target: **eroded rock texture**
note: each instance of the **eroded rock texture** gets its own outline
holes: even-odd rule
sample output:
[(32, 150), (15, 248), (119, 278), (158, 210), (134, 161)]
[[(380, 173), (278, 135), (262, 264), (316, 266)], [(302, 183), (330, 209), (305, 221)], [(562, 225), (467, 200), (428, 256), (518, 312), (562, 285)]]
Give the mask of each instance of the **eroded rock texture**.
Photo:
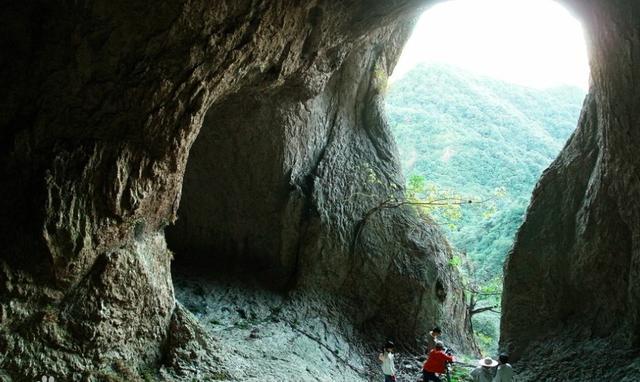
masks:
[[(175, 308), (170, 272), (171, 256), (162, 230), (176, 219), (188, 154), (207, 114), (206, 125), (194, 151), (185, 187), (185, 208), (173, 239), (179, 256), (213, 265), (255, 263), (276, 286), (323, 290), (352, 302), (352, 316), (365, 331), (402, 338), (421, 333), (446, 313), (453, 344), (469, 347), (457, 278), (447, 267), (448, 247), (437, 230), (420, 223), (412, 210), (387, 210), (370, 219), (356, 244), (353, 239), (356, 223), (382, 197), (398, 192), (402, 181), (380, 105), (383, 88), (420, 1), (182, 1), (176, 0), (131, 2), (96, 0), (72, 1), (56, 0), (6, 3), (0, 11), (1, 52), (0, 155), (1, 162), (0, 277), (0, 377), (33, 380), (48, 372), (64, 380), (104, 380), (113, 375), (130, 381), (144, 367), (163, 361), (179, 366), (178, 354), (188, 355), (199, 330)], [(210, 359), (201, 360), (211, 379), (218, 375)]]
[[(437, 229), (421, 222), (411, 209), (387, 209), (370, 216), (360, 232), (357, 225), (379, 201), (402, 191), (395, 151), (380, 109), (385, 79), (393, 66), (414, 14), (425, 1), (161, 1), (45, 0), (4, 4), (0, 12), (0, 81), (3, 91), (0, 100), (0, 211), (0, 379), (34, 380), (47, 372), (65, 380), (137, 379), (145, 367), (157, 368), (163, 362), (165, 378), (193, 378), (189, 371), (195, 364), (204, 380), (227, 376), (206, 333), (175, 303), (170, 273), (171, 256), (162, 231), (180, 215), (169, 241), (180, 259), (238, 275), (246, 271), (272, 286), (336, 299), (362, 333), (408, 340), (443, 318), (452, 343), (469, 349), (464, 309), (456, 275), (448, 267), (449, 248)], [(639, 346), (640, 289), (638, 148), (640, 19), (637, 1), (569, 1), (584, 19), (592, 46), (593, 85), (578, 131), (542, 179), (507, 265), (502, 342), (516, 355), (532, 361), (545, 335), (571, 348), (569, 339), (623, 349), (614, 366), (622, 377), (634, 378), (631, 362)], [(183, 209), (178, 213), (181, 191), (185, 191)], [(582, 380), (600, 372), (591, 367)]]
[[(557, 374), (557, 368), (538, 369), (532, 377), (539, 381), (554, 377), (564, 380), (591, 380), (614, 370), (632, 381), (640, 378), (640, 367), (631, 365), (640, 348), (640, 197), (639, 159), (640, 135), (640, 98), (637, 93), (640, 83), (640, 4), (634, 1), (593, 2), (576, 2), (576, 8), (584, 21), (591, 48), (592, 85), (577, 129), (558, 158), (543, 175), (534, 192), (530, 208), (506, 265), (501, 343), (516, 356), (532, 362), (543, 353), (552, 362), (557, 360), (548, 349), (540, 351), (544, 343), (569, 344), (576, 352), (574, 362), (579, 363), (582, 357), (585, 366), (564, 375)], [(558, 351), (557, 357), (573, 358), (565, 353)], [(600, 354), (590, 358), (587, 354)]]
[(366, 330), (406, 341), (425, 334), (430, 326), (451, 315), (456, 317), (444, 323), (455, 345), (468, 349), (465, 310), (461, 303), (462, 291), (448, 264), (452, 253), (437, 229), (422, 224), (411, 208), (383, 211), (371, 216), (356, 240), (357, 223), (373, 208), (390, 195), (398, 195), (403, 184), (394, 144), (382, 112), (382, 98), (386, 81), (411, 24), (397, 26), (393, 24), (375, 30), (344, 52), (345, 56), (330, 65), (338, 67), (322, 86), (309, 87), (305, 93), (286, 84), (258, 93), (241, 92), (213, 106), (207, 114), (201, 133), (191, 152), (177, 224), (168, 230), (169, 241), (180, 258), (223, 272), (233, 270), (250, 278), (257, 277), (278, 288), (301, 287), (320, 288), (352, 300), (355, 318)]

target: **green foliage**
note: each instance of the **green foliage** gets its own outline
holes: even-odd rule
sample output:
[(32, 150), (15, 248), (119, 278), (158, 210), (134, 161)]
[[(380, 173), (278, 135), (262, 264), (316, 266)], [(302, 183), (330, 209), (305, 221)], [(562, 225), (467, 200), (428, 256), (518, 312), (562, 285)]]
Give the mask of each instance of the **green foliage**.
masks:
[(386, 72), (386, 71), (381, 68), (376, 68), (374, 71), (373, 81), (374, 79), (374, 85), (379, 93), (386, 93), (386, 92), (388, 88), (388, 76)]
[[(478, 306), (500, 304), (499, 296), (491, 294), (501, 287), (502, 265), (522, 221), (534, 186), (541, 173), (551, 163), (575, 128), (585, 94), (581, 89), (566, 86), (547, 89), (534, 89), (502, 82), (441, 65), (418, 67), (390, 85), (387, 94), (387, 116), (398, 146), (404, 173), (409, 174), (405, 197), (410, 200), (469, 199), (473, 201), (491, 199), (486, 203), (472, 203), (462, 209), (460, 204), (445, 206), (424, 206), (420, 209), (442, 225), (454, 247), (470, 262), (465, 276), (478, 293), (486, 292), (495, 300), (478, 301)], [(495, 349), (500, 315), (488, 312), (474, 316), (473, 322), (478, 340), (485, 350)], [(460, 269), (459, 259), (454, 257), (449, 264)]]
[(485, 355), (495, 355), (498, 351), (498, 346), (500, 319), (499, 308), (501, 304), (502, 285), (503, 283), (502, 277), (498, 276), (493, 279), (488, 281), (477, 287), (472, 286), (471, 290), (469, 293), (469, 299), (474, 298), (474, 303), (476, 308), (494, 306), (498, 308), (478, 314), (472, 315), (472, 325), (477, 342)]
[(407, 183), (407, 187), (406, 194), (409, 199), (412, 199), (425, 188), (425, 180), (424, 176), (417, 175), (413, 174), (415, 175), (410, 176)]
[(455, 223), (462, 217), (461, 205), (467, 203), (466, 199), (450, 190), (443, 190), (438, 188), (435, 184), (426, 182), (424, 176), (415, 174), (409, 177), (404, 198), (413, 203), (420, 213), (434, 218), (438, 221), (452, 229), (456, 227)]
[(451, 382), (470, 382), (474, 380), (470, 377), (470, 371), (467, 369), (461, 367), (455, 366), (454, 366), (451, 371)]
[[(475, 338), (478, 345), (483, 351), (484, 355), (497, 354), (497, 345), (496, 340), (500, 334), (491, 329), (489, 335), (483, 330), (475, 330), (474, 333)], [(489, 328), (494, 328), (491, 322), (484, 317), (479, 316), (475, 319), (485, 324), (482, 329)], [(477, 321), (476, 325), (480, 324)]]
[(460, 256), (454, 256), (450, 259), (449, 264), (450, 266), (455, 268), (459, 268), (462, 264), (462, 258), (461, 260)]

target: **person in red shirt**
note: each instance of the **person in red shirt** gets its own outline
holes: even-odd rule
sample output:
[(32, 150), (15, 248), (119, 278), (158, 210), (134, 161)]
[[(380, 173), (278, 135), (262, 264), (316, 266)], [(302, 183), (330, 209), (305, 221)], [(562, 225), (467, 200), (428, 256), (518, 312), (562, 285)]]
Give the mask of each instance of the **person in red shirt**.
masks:
[(454, 362), (454, 357), (445, 353), (443, 344), (441, 342), (437, 342), (434, 348), (430, 351), (426, 360), (423, 366), (423, 382), (433, 381), (438, 382), (442, 382), (438, 375), (446, 372), (447, 362)]

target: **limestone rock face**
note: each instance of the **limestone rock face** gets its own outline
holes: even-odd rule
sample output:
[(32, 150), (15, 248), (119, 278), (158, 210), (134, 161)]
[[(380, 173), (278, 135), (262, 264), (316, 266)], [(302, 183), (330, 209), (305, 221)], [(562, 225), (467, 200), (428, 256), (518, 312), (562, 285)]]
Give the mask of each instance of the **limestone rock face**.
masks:
[[(383, 199), (400, 195), (403, 182), (381, 106), (386, 81), (417, 11), (429, 1), (245, 1), (165, 0), (128, 2), (99, 0), (50, 0), (6, 3), (0, 10), (0, 85), (0, 211), (0, 380), (36, 380), (47, 372), (63, 380), (136, 380), (146, 366), (190, 370), (189, 357), (212, 377), (226, 375), (198, 323), (175, 304), (170, 269), (173, 249), (179, 262), (199, 264), (205, 270), (259, 279), (277, 289), (296, 289), (301, 294), (321, 291), (369, 338), (393, 337), (410, 345), (434, 323), (443, 325), (452, 345), (472, 351), (459, 279), (449, 265), (450, 249), (438, 229), (422, 221), (410, 208), (387, 209), (368, 215)], [(593, 83), (578, 130), (540, 182), (506, 268), (502, 344), (536, 373), (535, 350), (548, 351), (538, 340), (548, 337), (567, 346), (569, 336), (582, 343), (614, 345), (626, 355), (615, 357), (622, 378), (634, 374), (629, 363), (640, 343), (640, 257), (636, 246), (640, 232), (639, 130), (640, 8), (636, 1), (566, 0), (583, 18), (591, 44)], [(163, 231), (178, 219), (169, 230), (169, 248)]]
[[(356, 224), (380, 199), (401, 191), (402, 182), (392, 140), (381, 112), (383, 89), (413, 19), (423, 1), (217, 1), (55, 1), (11, 2), (0, 9), (1, 50), (0, 147), (1, 170), (0, 271), (0, 377), (32, 380), (50, 372), (64, 380), (103, 380), (112, 372), (126, 379), (142, 365), (153, 365), (169, 353), (173, 364), (184, 364), (174, 356), (188, 352), (171, 349), (175, 332), (199, 333), (179, 326), (193, 324), (176, 313), (170, 271), (171, 254), (165, 242), (164, 229), (180, 216), (170, 241), (178, 257), (212, 266), (229, 265), (264, 270), (263, 278), (277, 287), (323, 289), (350, 302), (353, 317), (363, 330), (403, 339), (419, 335), (445, 315), (454, 345), (470, 348), (458, 278), (447, 266), (450, 251), (437, 229), (423, 224), (411, 209), (386, 210), (370, 218), (355, 241)], [(194, 151), (184, 187), (182, 183), (191, 146), (196, 141)], [(185, 190), (184, 209), (178, 214), (181, 191)], [(201, 139), (195, 140), (205, 120)]]
[[(626, 349), (625, 362), (630, 363), (629, 359), (640, 346), (640, 253), (637, 246), (640, 233), (640, 188), (638, 148), (640, 144), (640, 98), (637, 93), (640, 81), (640, 6), (636, 1), (592, 2), (575, 3), (587, 30), (591, 52), (592, 84), (577, 129), (559, 156), (545, 172), (535, 189), (525, 221), (517, 235), (516, 243), (506, 262), (501, 344), (515, 356), (530, 360), (540, 355), (536, 351), (540, 342), (572, 342), (583, 358), (589, 351), (584, 344), (595, 341), (606, 341), (599, 348), (614, 350)], [(573, 372), (572, 378), (583, 380), (595, 377), (593, 369), (605, 369), (599, 361), (587, 366), (583, 378)], [(631, 372), (638, 379), (640, 369)]]
[(400, 194), (403, 184), (395, 146), (382, 111), (382, 99), (388, 76), (409, 30), (408, 25), (378, 28), (349, 50), (320, 92), (300, 92), (285, 85), (257, 94), (242, 92), (214, 105), (207, 113), (201, 133), (190, 154), (177, 224), (168, 229), (168, 240), (178, 257), (223, 272), (231, 270), (261, 279), (276, 288), (321, 288), (352, 300), (356, 320), (369, 332), (413, 342), (442, 319), (454, 346), (470, 350), (466, 313), (462, 301), (462, 288), (448, 262), (452, 255), (447, 243), (438, 230), (423, 223), (411, 208), (400, 208), (371, 215), (356, 238), (359, 221), (386, 197)]

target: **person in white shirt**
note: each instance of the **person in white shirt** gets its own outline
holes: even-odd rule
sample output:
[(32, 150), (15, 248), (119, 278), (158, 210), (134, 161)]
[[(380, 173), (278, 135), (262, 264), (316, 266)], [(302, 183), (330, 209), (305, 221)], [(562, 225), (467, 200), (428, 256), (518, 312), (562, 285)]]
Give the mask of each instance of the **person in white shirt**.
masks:
[(474, 382), (492, 382), (495, 374), (495, 368), (498, 364), (498, 362), (489, 357), (479, 360), (478, 365), (471, 373), (471, 376)]
[(429, 355), (429, 352), (435, 348), (435, 343), (439, 342), (439, 338), (442, 334), (442, 330), (438, 327), (436, 325), (429, 333), (429, 335), (426, 340), (426, 347), (425, 354)]
[(393, 353), (394, 349), (394, 345), (392, 341), (388, 341), (383, 348), (383, 353), (380, 353), (378, 358), (382, 363), (382, 369), (384, 376), (384, 382), (396, 382), (396, 372), (394, 362), (394, 357)]
[(496, 374), (492, 382), (512, 382), (514, 374), (512, 366), (508, 363), (509, 359), (507, 354), (503, 353), (499, 355), (499, 363)]

